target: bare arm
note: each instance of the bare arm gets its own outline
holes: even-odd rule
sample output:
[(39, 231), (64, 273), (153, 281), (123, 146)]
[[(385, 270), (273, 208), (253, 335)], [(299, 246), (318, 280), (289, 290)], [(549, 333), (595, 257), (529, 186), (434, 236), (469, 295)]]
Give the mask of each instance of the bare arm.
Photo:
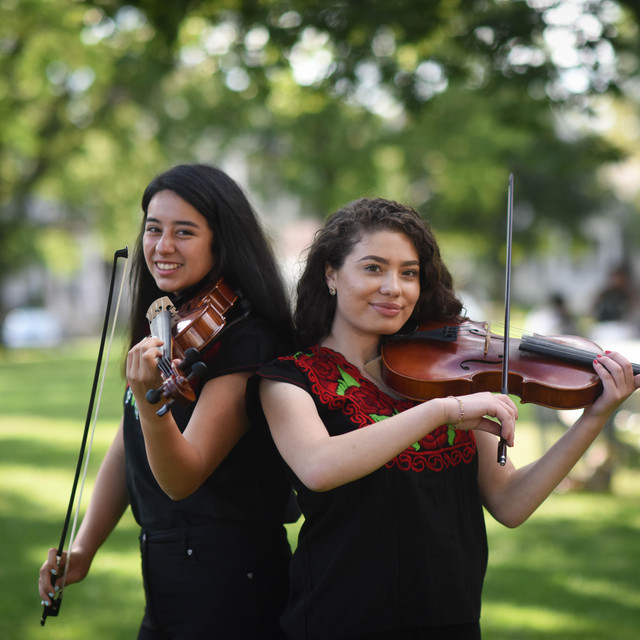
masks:
[[(116, 526), (128, 505), (128, 494), (126, 484), (123, 427), (121, 422), (118, 431), (101, 464), (88, 508), (73, 544), (65, 583), (70, 584), (82, 580), (87, 574), (95, 554)], [(42, 600), (48, 600), (52, 591), (51, 576), (56, 567), (56, 548), (49, 549), (47, 560), (40, 569), (39, 589)], [(67, 556), (65, 551), (60, 565), (64, 566)]]
[[(331, 437), (320, 419), (311, 396), (304, 390), (291, 384), (263, 379), (260, 385), (261, 402), (275, 442), (286, 462), (307, 487), (315, 491), (326, 491), (362, 477), (376, 470), (418, 440), (444, 423), (457, 423), (460, 413), (460, 405), (455, 398), (445, 398), (428, 401), (384, 420), (344, 434)], [(486, 393), (461, 396), (464, 404), (464, 419), (461, 428), (486, 429), (495, 434), (502, 434), (507, 440), (512, 441), (516, 415), (516, 408), (508, 397)], [(486, 419), (485, 414), (497, 417), (502, 424)]]
[(476, 436), (480, 458), (479, 481), (484, 504), (496, 520), (509, 527), (514, 527), (523, 523), (540, 505), (567, 474), (594, 441), (613, 412), (640, 384), (640, 375), (634, 377), (629, 362), (617, 353), (601, 356), (594, 366), (603, 383), (603, 392), (594, 405), (588, 408), (576, 422), (543, 456), (518, 470), (509, 460), (504, 468), (495, 463), (495, 439), (479, 432)]
[(193, 414), (185, 430), (181, 433), (170, 412), (161, 417), (156, 414), (157, 406), (148, 403), (145, 397), (147, 390), (160, 386), (161, 382), (157, 366), (157, 357), (161, 354), (160, 347), (162, 341), (156, 338), (146, 338), (130, 350), (127, 359), (127, 376), (138, 407), (148, 460), (156, 480), (165, 493), (174, 500), (184, 498), (196, 491), (225, 458), (246, 431), (248, 424), (244, 405), (246, 384), (251, 373), (236, 373), (218, 377), (208, 381), (204, 386), (196, 404)]
[(250, 373), (236, 373), (212, 379), (205, 384), (186, 429), (181, 433), (170, 413), (160, 417), (155, 414), (156, 407), (147, 403), (144, 397), (138, 405), (148, 460), (155, 477), (162, 489), (174, 500), (183, 498), (196, 491), (226, 457), (248, 428), (244, 402), (246, 385)]

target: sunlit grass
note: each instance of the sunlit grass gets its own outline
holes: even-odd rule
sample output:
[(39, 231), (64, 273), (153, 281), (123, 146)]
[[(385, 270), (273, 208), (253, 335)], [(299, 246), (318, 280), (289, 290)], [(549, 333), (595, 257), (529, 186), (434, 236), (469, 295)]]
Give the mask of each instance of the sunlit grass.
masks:
[(486, 581), (482, 620), (485, 637), (505, 640), (514, 638), (549, 639), (579, 638), (587, 640), (633, 639), (640, 628), (640, 580), (637, 569), (640, 565), (640, 518), (637, 507), (640, 492), (637, 483), (640, 476), (637, 472), (621, 471), (618, 476), (635, 476), (636, 484), (632, 492), (616, 490), (614, 494), (554, 493), (527, 522), (516, 530), (508, 530), (487, 518), (490, 543), (490, 562)]
[[(0, 603), (0, 639), (5, 640), (27, 640), (46, 637), (57, 640), (135, 637), (142, 613), (143, 603), (137, 542), (138, 528), (130, 513), (126, 514), (117, 529), (100, 551), (88, 578), (80, 585), (69, 586), (65, 593), (59, 618), (48, 618), (44, 630), (39, 623), (42, 609), (37, 589), (38, 572), (49, 547), (57, 546), (60, 538), (87, 413), (89, 397), (94, 375), (97, 344), (87, 343), (47, 352), (25, 350), (0, 353), (0, 536), (3, 543), (0, 553), (0, 578), (5, 586)], [(83, 511), (90, 496), (97, 468), (117, 428), (123, 387), (117, 362), (111, 361), (93, 441), (93, 448), (82, 498)]]
[[(0, 578), (4, 587), (0, 605), (0, 640), (57, 640), (134, 638), (144, 609), (136, 525), (129, 511), (100, 551), (85, 582), (66, 589), (60, 617), (48, 619), (44, 630), (39, 625), (41, 610), (36, 584), (38, 571), (50, 546), (57, 546), (66, 510), (87, 410), (87, 402), (95, 365), (91, 351), (82, 347), (69, 353), (15, 352), (0, 358), (0, 534)], [(614, 494), (554, 493), (528, 522), (514, 530), (506, 529), (487, 516), (490, 556), (483, 603), (482, 627), (484, 640), (635, 640), (640, 624), (640, 470), (621, 469), (614, 475)], [(119, 418), (123, 387), (117, 359), (110, 365), (82, 502), (83, 510), (91, 492), (97, 467), (114, 434)], [(550, 424), (543, 432), (533, 426), (537, 413), (531, 406), (522, 406), (515, 448), (509, 450), (509, 457), (519, 466), (535, 459), (540, 450), (563, 432), (561, 424)], [(288, 526), (290, 540), (295, 544), (300, 522)]]

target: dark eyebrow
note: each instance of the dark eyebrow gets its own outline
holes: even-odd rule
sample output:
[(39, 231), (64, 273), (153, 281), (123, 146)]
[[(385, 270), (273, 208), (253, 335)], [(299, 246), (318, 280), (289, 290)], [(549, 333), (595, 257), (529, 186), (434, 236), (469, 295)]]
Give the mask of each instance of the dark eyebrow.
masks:
[[(199, 228), (200, 225), (192, 221), (184, 220), (185, 221), (178, 220), (173, 222), (174, 226), (187, 226), (197, 228)], [(161, 224), (161, 221), (155, 218), (151, 217), (147, 217), (145, 223), (152, 222), (156, 223)]]
[[(358, 262), (367, 261), (372, 260), (387, 265), (389, 264), (389, 260), (386, 259), (379, 256), (372, 255), (368, 255), (361, 258)], [(407, 261), (403, 261), (400, 266), (410, 266), (419, 265), (419, 260), (411, 260)]]

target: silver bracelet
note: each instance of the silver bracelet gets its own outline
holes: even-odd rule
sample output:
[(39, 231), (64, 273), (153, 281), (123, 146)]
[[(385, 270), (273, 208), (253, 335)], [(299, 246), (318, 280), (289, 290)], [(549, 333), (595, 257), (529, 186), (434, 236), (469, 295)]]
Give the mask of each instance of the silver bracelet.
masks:
[(458, 420), (456, 424), (454, 425), (448, 425), (455, 429), (459, 429), (461, 425), (463, 419), (464, 413), (464, 406), (462, 401), (459, 397), (455, 396), (448, 396), (449, 398), (453, 398), (458, 401), (460, 411)]

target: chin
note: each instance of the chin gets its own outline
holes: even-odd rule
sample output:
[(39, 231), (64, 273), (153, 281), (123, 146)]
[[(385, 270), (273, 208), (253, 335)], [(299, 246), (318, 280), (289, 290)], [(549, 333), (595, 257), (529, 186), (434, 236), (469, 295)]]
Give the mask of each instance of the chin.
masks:
[(159, 282), (155, 282), (160, 290), (165, 293), (178, 293), (182, 288), (181, 286), (174, 283), (169, 283), (163, 281)]
[(396, 334), (404, 325), (406, 321), (403, 322), (399, 322), (387, 323), (382, 327), (381, 327), (379, 331), (380, 335), (384, 335), (384, 336)]

